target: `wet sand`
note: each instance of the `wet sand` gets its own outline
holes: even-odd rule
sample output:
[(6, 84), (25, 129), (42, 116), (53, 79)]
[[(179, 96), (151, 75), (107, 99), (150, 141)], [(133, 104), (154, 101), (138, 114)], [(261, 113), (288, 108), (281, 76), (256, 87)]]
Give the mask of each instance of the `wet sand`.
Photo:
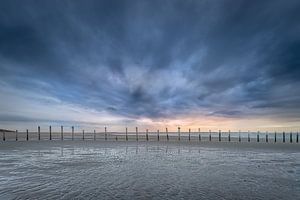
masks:
[(6, 141), (0, 143), (0, 199), (118, 199), (251, 199), (300, 199), (300, 144), (230, 142), (164, 141), (157, 142), (133, 141), (96, 141), (90, 140), (82, 141), (59, 141)]

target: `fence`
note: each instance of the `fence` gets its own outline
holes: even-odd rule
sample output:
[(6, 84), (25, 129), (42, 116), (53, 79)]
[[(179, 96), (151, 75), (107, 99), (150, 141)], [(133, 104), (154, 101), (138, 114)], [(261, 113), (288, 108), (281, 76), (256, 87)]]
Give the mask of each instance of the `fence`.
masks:
[(163, 132), (159, 130), (155, 131), (150, 131), (147, 129), (141, 133), (137, 126), (134, 132), (130, 132), (127, 127), (124, 132), (111, 132), (107, 131), (107, 127), (105, 127), (103, 132), (97, 132), (96, 130), (90, 131), (81, 130), (79, 131), (75, 131), (74, 127), (68, 128), (68, 130), (61, 126), (59, 131), (53, 131), (52, 126), (49, 127), (48, 131), (42, 131), (39, 125), (36, 132), (29, 131), (28, 128), (25, 132), (13, 131), (15, 132), (7, 131), (2, 131), (2, 141), (20, 141), (43, 140), (93, 140), (116, 141), (189, 141), (199, 141), (197, 142), (206, 141), (231, 142), (254, 142), (277, 143), (299, 143), (299, 133), (287, 133), (283, 132), (281, 133), (273, 132), (275, 133), (261, 132), (233, 132), (229, 131), (225, 132), (220, 131), (216, 132), (209, 131), (207, 132), (201, 132), (200, 129), (196, 132), (192, 132), (190, 128), (187, 132), (181, 132), (180, 127), (178, 127), (178, 132), (169, 132), (167, 128)]

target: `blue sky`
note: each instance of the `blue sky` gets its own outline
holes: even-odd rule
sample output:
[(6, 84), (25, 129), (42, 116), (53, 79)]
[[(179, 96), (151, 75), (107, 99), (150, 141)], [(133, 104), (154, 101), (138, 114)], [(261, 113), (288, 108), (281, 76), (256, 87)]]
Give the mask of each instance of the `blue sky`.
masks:
[(201, 127), (208, 129), (228, 128), (237, 129), (278, 129), (297, 130), (300, 125), (300, 65), (300, 24), (300, 1), (225, 1), (183, 1), (179, 0), (147, 1), (142, 0), (122, 1), (11, 1), (1, 1), (0, 12), (0, 126), (7, 128), (35, 127), (38, 123), (46, 126), (53, 124), (59, 125), (100, 128), (106, 125), (115, 129), (138, 126), (146, 128), (183, 126), (192, 128)]

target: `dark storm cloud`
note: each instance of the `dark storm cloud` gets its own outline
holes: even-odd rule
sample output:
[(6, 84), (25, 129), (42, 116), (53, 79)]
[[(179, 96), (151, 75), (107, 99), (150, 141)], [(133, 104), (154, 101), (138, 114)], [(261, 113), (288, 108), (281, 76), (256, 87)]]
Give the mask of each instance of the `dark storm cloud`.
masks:
[(205, 109), (208, 115), (235, 117), (258, 114), (269, 115), (292, 111), (294, 117), (299, 118), (300, 104), (299, 84), (300, 69), (299, 64), (300, 52), (299, 1), (127, 1), (2, 1), (0, 8), (0, 58), (1, 80), (14, 87), (21, 88), (39, 93), (46, 93), (63, 101), (100, 111), (104, 110), (128, 117), (170, 117), (177, 114), (200, 112)]

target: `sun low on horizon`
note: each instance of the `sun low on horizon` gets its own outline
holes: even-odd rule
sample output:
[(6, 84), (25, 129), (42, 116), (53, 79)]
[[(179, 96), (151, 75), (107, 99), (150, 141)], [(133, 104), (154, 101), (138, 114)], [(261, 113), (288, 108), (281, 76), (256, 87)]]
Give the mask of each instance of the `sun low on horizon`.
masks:
[(101, 130), (105, 127), (112, 131), (124, 131), (127, 126), (131, 131), (136, 127), (143, 131), (147, 129), (164, 131), (166, 127), (171, 131), (176, 131), (178, 127), (186, 131), (210, 130), (259, 131), (289, 131), (296, 132), (300, 130), (300, 34), (298, 1), (257, 1), (253, 3), (249, 1), (167, 1), (161, 6), (159, 1), (134, 1), (72, 1), (1, 1), (0, 17), (0, 129), (19, 130), (34, 129), (39, 126), (46, 130), (50, 125), (57, 128), (61, 126)]

